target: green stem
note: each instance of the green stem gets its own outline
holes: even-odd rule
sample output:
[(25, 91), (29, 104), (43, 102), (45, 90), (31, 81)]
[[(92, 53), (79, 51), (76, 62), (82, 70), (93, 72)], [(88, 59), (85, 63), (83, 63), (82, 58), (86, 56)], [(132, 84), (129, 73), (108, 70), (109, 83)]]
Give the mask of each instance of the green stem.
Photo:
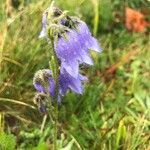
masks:
[(94, 7), (95, 12), (94, 21), (94, 27), (93, 32), (94, 36), (96, 36), (98, 31), (99, 21), (99, 0), (95, 0), (94, 5), (95, 9)]
[(51, 97), (49, 93), (50, 92), (46, 92), (48, 93), (48, 98), (49, 106), (49, 110), (48, 114), (51, 122), (53, 125), (54, 121), (53, 119), (53, 115), (52, 112), (53, 114), (53, 109), (51, 101)]
[(55, 88), (56, 86), (55, 90), (54, 103), (55, 108), (54, 106), (55, 109), (54, 120), (54, 150), (57, 150), (57, 136), (58, 128), (57, 130), (58, 122), (58, 104), (59, 88), (59, 66), (58, 59), (55, 52), (54, 47), (54, 41), (53, 37), (51, 37), (52, 47), (52, 54), (54, 58), (54, 62), (55, 66), (53, 69), (53, 76), (55, 80)]

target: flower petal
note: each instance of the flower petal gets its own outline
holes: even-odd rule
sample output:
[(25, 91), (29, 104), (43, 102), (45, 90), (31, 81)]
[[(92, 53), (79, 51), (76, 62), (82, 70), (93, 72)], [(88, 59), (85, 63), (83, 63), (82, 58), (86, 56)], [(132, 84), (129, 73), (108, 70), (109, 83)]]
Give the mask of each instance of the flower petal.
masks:
[(61, 68), (63, 69), (61, 70), (65, 69), (68, 73), (68, 75), (69, 73), (72, 77), (77, 78), (79, 71), (79, 65), (77, 61), (71, 60), (73, 61), (69, 60), (68, 62), (66, 61), (62, 62)]
[(34, 85), (35, 89), (39, 92), (45, 93), (46, 92), (44, 88), (41, 84), (37, 82), (38, 83), (34, 83)]
[(71, 89), (73, 91), (76, 93), (81, 94), (83, 93), (83, 88), (81, 82), (82, 81), (86, 80), (87, 79), (83, 76), (79, 74), (77, 78), (74, 78), (71, 76), (65, 71), (63, 72), (61, 72), (60, 77), (60, 85), (61, 93), (62, 95), (66, 94), (67, 90)]
[(47, 13), (44, 13), (42, 19), (42, 31), (40, 33), (39, 38), (43, 38), (46, 37), (47, 34), (46, 29), (46, 25)]
[(51, 97), (54, 98), (55, 94), (55, 83), (54, 79), (50, 78), (48, 79), (49, 83), (49, 92)]
[(93, 37), (91, 37), (91, 39), (89, 41), (89, 47), (88, 48), (97, 52), (101, 52), (102, 50), (99, 45), (97, 40)]
[(81, 50), (81, 63), (85, 63), (89, 65), (93, 65), (93, 61), (90, 56), (88, 52), (84, 50)]

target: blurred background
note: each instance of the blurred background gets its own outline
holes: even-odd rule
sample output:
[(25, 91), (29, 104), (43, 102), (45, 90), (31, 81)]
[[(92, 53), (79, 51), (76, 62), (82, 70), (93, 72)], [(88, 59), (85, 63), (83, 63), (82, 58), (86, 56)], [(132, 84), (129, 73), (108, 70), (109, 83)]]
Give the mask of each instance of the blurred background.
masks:
[[(150, 27), (150, 0), (86, 0), (55, 0), (55, 3), (60, 9), (69, 11), (69, 15), (77, 16), (87, 23), (92, 33), (98, 40), (103, 50), (102, 54), (93, 53), (91, 54), (94, 60), (95, 65), (91, 67), (83, 67), (83, 71), (89, 79), (85, 86), (85, 91), (83, 95), (79, 95), (69, 92), (63, 99), (61, 107), (59, 109), (59, 115), (60, 137), (59, 142), (62, 147), (67, 146), (71, 149), (80, 150), (84, 149), (91, 150), (112, 150), (116, 149), (125, 150), (150, 150), (150, 66)], [(51, 149), (52, 142), (51, 125), (47, 123), (44, 128), (43, 134), (39, 131), (42, 123), (43, 115), (39, 113), (37, 107), (33, 102), (33, 98), (35, 94), (35, 90), (32, 84), (34, 73), (40, 69), (48, 68), (49, 54), (47, 42), (38, 38), (41, 28), (41, 20), (43, 11), (50, 5), (51, 0), (0, 0), (0, 149), (8, 150), (19, 149), (27, 149), (44, 150)]]

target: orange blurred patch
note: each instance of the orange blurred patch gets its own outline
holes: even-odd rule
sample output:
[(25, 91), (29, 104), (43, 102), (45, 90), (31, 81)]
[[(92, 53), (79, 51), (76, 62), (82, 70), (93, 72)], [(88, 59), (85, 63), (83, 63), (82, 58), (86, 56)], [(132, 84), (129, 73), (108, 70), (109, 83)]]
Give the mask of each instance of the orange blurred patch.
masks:
[(140, 12), (137, 11), (130, 8), (126, 7), (125, 12), (125, 24), (127, 29), (134, 32), (144, 32), (147, 26), (148, 28), (149, 24), (145, 19), (145, 15)]

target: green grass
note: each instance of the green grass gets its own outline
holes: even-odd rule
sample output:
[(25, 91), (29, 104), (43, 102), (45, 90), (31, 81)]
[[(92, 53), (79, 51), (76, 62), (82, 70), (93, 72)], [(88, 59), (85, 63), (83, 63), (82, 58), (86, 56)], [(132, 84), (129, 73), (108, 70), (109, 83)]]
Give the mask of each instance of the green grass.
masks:
[[(122, 17), (124, 12), (124, 6), (127, 5), (138, 10), (141, 8), (147, 8), (150, 12), (150, 2), (141, 0), (126, 1), (126, 3), (116, 0), (99, 0), (99, 11), (91, 11), (95, 7), (91, 0), (73, 0), (71, 3), (70, 0), (56, 0), (57, 5), (63, 9), (69, 10), (71, 15), (76, 15), (80, 17), (86, 22), (97, 37), (103, 49), (102, 54), (92, 53), (95, 65), (88, 68), (83, 68), (83, 72), (87, 75), (89, 79), (85, 85), (85, 91), (83, 95), (77, 95), (70, 92), (63, 99), (62, 104), (59, 109), (59, 138), (58, 142), (60, 147), (68, 145), (68, 149), (106, 150), (150, 150), (150, 75), (150, 54), (149, 50), (150, 44), (149, 28), (147, 33), (132, 33), (126, 30), (122, 19), (115, 18), (116, 14)], [(0, 2), (0, 76), (0, 131), (4, 131), (5, 134), (0, 135), (0, 141), (7, 137), (12, 139), (12, 147), (16, 145), (16, 149), (23, 149), (48, 150), (52, 145), (52, 125), (47, 122), (42, 134), (40, 130), (43, 117), (35, 107), (33, 100), (35, 92), (32, 83), (32, 79), (36, 71), (48, 67), (49, 56), (48, 47), (44, 41), (37, 38), (41, 29), (41, 18), (43, 10), (48, 7), (51, 1), (41, 0), (42, 1), (35, 0), (21, 1), (19, 5), (16, 4), (11, 12), (10, 19), (6, 14), (5, 0)], [(114, 73), (112, 70), (114, 66), (116, 67)], [(9, 140), (5, 145), (9, 145)], [(0, 143), (0, 147), (4, 145)], [(99, 17), (98, 21), (95, 20)]]

